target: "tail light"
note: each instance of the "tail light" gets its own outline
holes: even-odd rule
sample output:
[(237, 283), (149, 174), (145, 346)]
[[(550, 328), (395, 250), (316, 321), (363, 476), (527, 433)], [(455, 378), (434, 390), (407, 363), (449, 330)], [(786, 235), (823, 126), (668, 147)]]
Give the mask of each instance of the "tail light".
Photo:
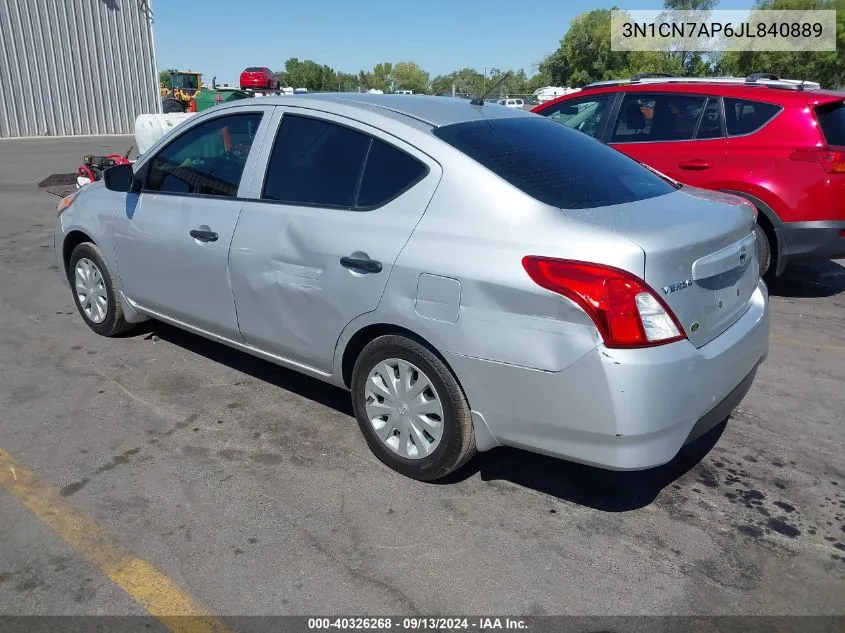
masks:
[(796, 150), (789, 156), (792, 160), (815, 163), (820, 165), (829, 173), (841, 173), (845, 174), (845, 151), (841, 150), (835, 150), (828, 147), (820, 147), (822, 148), (802, 149)]
[(567, 297), (581, 307), (590, 317), (601, 334), (607, 347), (618, 348), (636, 348), (656, 346), (686, 339), (682, 327), (671, 310), (644, 281), (628, 272), (615, 268), (591, 263), (535, 256), (525, 256), (522, 261), (523, 267), (534, 282), (542, 287)]

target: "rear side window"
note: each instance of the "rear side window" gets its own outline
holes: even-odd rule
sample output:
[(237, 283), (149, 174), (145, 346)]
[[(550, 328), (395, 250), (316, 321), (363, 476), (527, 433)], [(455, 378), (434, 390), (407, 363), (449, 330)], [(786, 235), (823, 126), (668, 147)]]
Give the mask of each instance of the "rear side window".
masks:
[(263, 198), (295, 204), (325, 206), (352, 207), (370, 142), (368, 135), (326, 121), (285, 114), (270, 158), (263, 194)]
[(582, 134), (540, 117), (518, 117), (459, 123), (435, 129), (434, 134), (535, 199), (555, 207), (575, 209), (600, 207), (638, 201), (672, 193), (675, 187), (620, 152)]
[(380, 205), (395, 197), (418, 182), (425, 174), (427, 170), (423, 164), (403, 151), (377, 139), (373, 139), (366, 163), (356, 205), (358, 207), (370, 207)]
[(724, 102), (727, 132), (729, 136), (735, 136), (753, 133), (761, 128), (780, 112), (781, 106), (754, 101), (729, 98), (724, 98)]
[(293, 204), (348, 208), (369, 208), (382, 205), (414, 185), (426, 174), (427, 168), (421, 162), (402, 151), (365, 133), (323, 120), (285, 114), (269, 162), (262, 198)]
[(816, 108), (816, 115), (826, 141), (829, 145), (845, 146), (845, 103), (839, 101), (838, 103), (828, 104)]
[(703, 112), (706, 101), (705, 97), (672, 93), (654, 94), (629, 93), (625, 96), (614, 127), (611, 143), (629, 142), (650, 142), (692, 140)]

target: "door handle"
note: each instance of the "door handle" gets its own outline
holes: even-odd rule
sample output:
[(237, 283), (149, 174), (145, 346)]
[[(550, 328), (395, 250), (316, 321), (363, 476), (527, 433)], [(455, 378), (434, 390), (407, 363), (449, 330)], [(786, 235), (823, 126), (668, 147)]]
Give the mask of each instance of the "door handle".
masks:
[(680, 163), (678, 166), (680, 169), (697, 171), (698, 170), (705, 170), (710, 168), (712, 166), (710, 164), (702, 159), (694, 159)]
[(209, 230), (190, 230), (190, 236), (195, 239), (202, 242), (213, 242), (217, 241), (219, 237), (217, 233)]
[(382, 269), (382, 264), (376, 260), (346, 257), (342, 257), (340, 260), (341, 265), (349, 269), (360, 272), (373, 273), (379, 273)]

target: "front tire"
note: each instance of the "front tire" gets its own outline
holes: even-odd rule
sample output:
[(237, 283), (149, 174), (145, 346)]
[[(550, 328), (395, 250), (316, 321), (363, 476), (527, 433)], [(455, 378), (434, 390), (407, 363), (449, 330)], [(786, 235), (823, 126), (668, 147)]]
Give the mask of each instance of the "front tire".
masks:
[(351, 380), (352, 404), (360, 428), (371, 450), (383, 463), (403, 475), (422, 481), (430, 481), (442, 478), (458, 469), (474, 455), (476, 449), (470, 408), (457, 380), (442, 360), (423, 345), (404, 336), (386, 335), (375, 339), (363, 349), (356, 361)]
[(103, 336), (111, 337), (131, 329), (132, 324), (126, 322), (123, 314), (116, 283), (110, 272), (100, 249), (92, 243), (86, 242), (77, 246), (71, 254), (68, 271), (68, 277), (72, 290), (77, 309), (90, 329)]

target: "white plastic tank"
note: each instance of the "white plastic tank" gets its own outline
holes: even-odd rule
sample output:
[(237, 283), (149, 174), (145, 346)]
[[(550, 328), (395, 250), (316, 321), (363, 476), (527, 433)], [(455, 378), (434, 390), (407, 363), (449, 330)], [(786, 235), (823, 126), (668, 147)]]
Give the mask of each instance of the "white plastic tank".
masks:
[(143, 154), (159, 140), (186, 119), (196, 114), (192, 112), (187, 113), (153, 114), (142, 114), (137, 117), (135, 123), (135, 137), (138, 154)]

